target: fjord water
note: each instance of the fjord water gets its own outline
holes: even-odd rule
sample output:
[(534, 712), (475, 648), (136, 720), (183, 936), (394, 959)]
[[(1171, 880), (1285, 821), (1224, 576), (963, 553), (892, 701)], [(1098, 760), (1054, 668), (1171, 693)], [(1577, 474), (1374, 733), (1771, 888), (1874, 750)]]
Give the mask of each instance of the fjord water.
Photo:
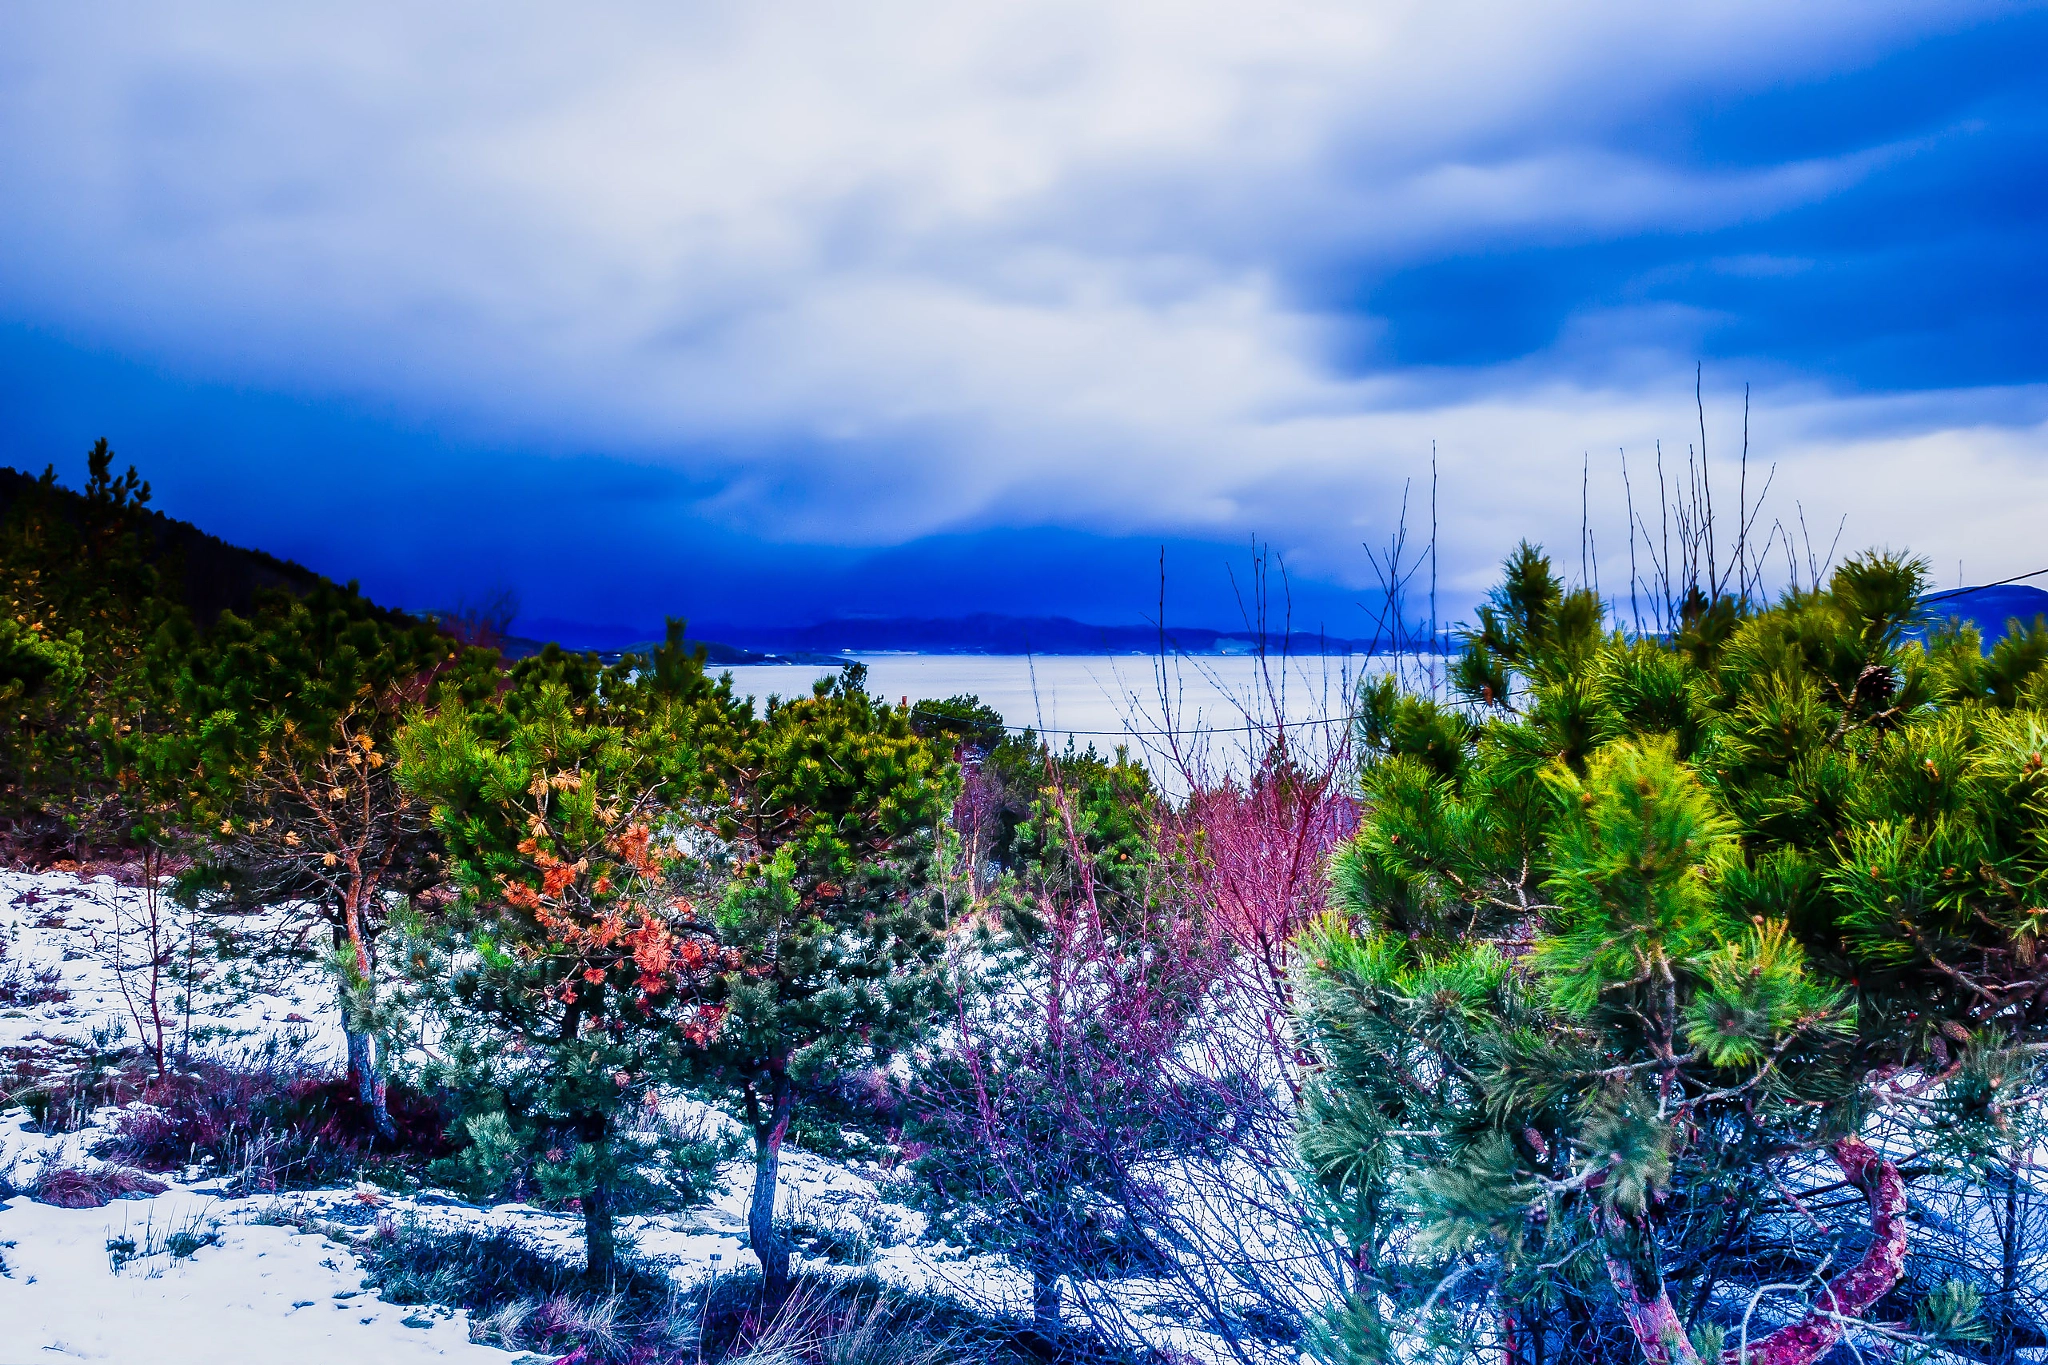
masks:
[[(867, 690), (890, 701), (932, 699), (971, 693), (1000, 713), (1008, 725), (1034, 728), (1060, 748), (1070, 734), (1079, 747), (1110, 748), (1121, 742), (1147, 753), (1158, 749), (1168, 728), (1188, 737), (1211, 733), (1229, 749), (1241, 748), (1248, 723), (1271, 724), (1277, 699), (1288, 724), (1324, 729), (1347, 714), (1359, 678), (1395, 667), (1393, 656), (1307, 655), (1261, 661), (1251, 656), (1182, 656), (1161, 661), (1145, 655), (1053, 656), (874, 654), (852, 656), (868, 666)], [(761, 700), (807, 694), (816, 679), (832, 676), (836, 669), (820, 665), (757, 665), (730, 668), (737, 690)]]

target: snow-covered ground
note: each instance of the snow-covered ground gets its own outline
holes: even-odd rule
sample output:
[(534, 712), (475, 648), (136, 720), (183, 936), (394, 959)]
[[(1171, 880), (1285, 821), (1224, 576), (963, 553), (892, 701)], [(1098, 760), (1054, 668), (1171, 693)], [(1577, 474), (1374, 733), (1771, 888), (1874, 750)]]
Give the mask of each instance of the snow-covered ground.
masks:
[[(142, 887), (118, 884), (110, 875), (84, 878), (66, 873), (0, 872), (0, 979), (12, 971), (22, 980), (55, 969), (55, 985), (69, 998), (40, 1005), (0, 1007), (0, 1050), (88, 1041), (95, 1028), (119, 1027), (131, 1043), (137, 1039), (134, 1009), (144, 994), (144, 973), (126, 972), (131, 988), (125, 997), (117, 982), (114, 962), (138, 963), (150, 955), (146, 945), (150, 898)], [(182, 1030), (186, 1018), (179, 997), (188, 976), (195, 984), (192, 1022), (196, 1034), (215, 1046), (236, 1040), (255, 1042), (273, 1034), (303, 1047), (308, 1060), (336, 1059), (341, 1055), (340, 1019), (333, 986), (315, 962), (281, 951), (290, 931), (283, 911), (204, 923), (197, 943), (206, 950), (227, 936), (251, 951), (251, 957), (223, 962), (210, 952), (182, 953), (191, 927), (186, 913), (164, 896), (155, 908), (163, 941), (180, 949), (160, 980), (159, 993), (167, 1029)]]
[[(361, 1185), (234, 1199), (216, 1171), (193, 1168), (158, 1176), (164, 1192), (77, 1210), (13, 1198), (0, 1203), (0, 1365), (62, 1357), (155, 1365), (282, 1361), (302, 1365), (438, 1359), (514, 1362), (519, 1356), (473, 1341), (461, 1312), (388, 1303), (368, 1288), (351, 1242), (383, 1221), (451, 1230), (509, 1228), (573, 1266), (583, 1258), (581, 1217), (515, 1203), (481, 1208), (434, 1190), (402, 1195)], [(19, 1086), (19, 1076), (90, 1069), (154, 1026), (139, 972), (117, 973), (116, 962), (141, 962), (150, 901), (146, 890), (105, 877), (0, 872), (0, 1097)], [(289, 907), (203, 926), (208, 944), (228, 936), (230, 952), (183, 952), (189, 924), (166, 899), (160, 926), (177, 947), (158, 992), (174, 1058), (189, 1026), (183, 996), (189, 979), (194, 1053), (226, 1058), (274, 1047), (318, 1064), (339, 1062), (342, 1035), (333, 984), (314, 952), (279, 951), (294, 917)], [(1031, 1283), (1006, 1263), (930, 1242), (921, 1215), (896, 1203), (887, 1173), (790, 1148), (784, 1156), (778, 1209), (786, 1219), (868, 1248), (857, 1267), (807, 1257), (806, 1270), (870, 1274), (905, 1288), (947, 1295), (984, 1312), (1028, 1316)], [(666, 1266), (680, 1286), (756, 1267), (744, 1237), (752, 1162), (728, 1165), (723, 1193), (688, 1213), (622, 1219), (619, 1232), (643, 1261)], [(1305, 1272), (1309, 1264), (1274, 1211), (1286, 1192), (1256, 1172), (1198, 1188), (1169, 1164), (1157, 1173), (1192, 1226), (1208, 1226), (1210, 1247), (1239, 1246)], [(42, 1131), (20, 1105), (0, 1109), (0, 1186), (29, 1187), (41, 1170), (101, 1166), (91, 1154), (121, 1113), (106, 1106)], [(1231, 1359), (1231, 1351), (1192, 1320), (1187, 1298), (1141, 1276), (1089, 1289), (1148, 1343), (1203, 1362)], [(1996, 1244), (1981, 1195), (1961, 1188), (1917, 1209), (1916, 1252), (1980, 1278)], [(676, 1094), (663, 1107), (685, 1126), (734, 1122), (696, 1100)], [(1771, 1326), (1799, 1310), (1794, 1296), (1760, 1305), (1756, 1322)], [(2038, 1246), (2030, 1240), (2025, 1306), (2040, 1313)], [(182, 1257), (167, 1249), (178, 1232), (200, 1235)], [(2029, 1183), (2029, 1222), (2048, 1207)], [(1225, 1277), (1209, 1291), (1227, 1304), (1236, 1292)], [(136, 1244), (125, 1264), (108, 1243)]]
[[(364, 1360), (507, 1362), (514, 1356), (470, 1341), (465, 1314), (390, 1304), (361, 1288), (362, 1272), (354, 1257), (328, 1238), (285, 1227), (233, 1221), (243, 1212), (185, 1188), (176, 1188), (155, 1198), (118, 1200), (104, 1208), (71, 1211), (15, 1198), (0, 1213), (0, 1252), (9, 1270), (0, 1280), (0, 1363), (58, 1358), (160, 1365), (213, 1365), (239, 1361), (290, 1362), (294, 1365), (356, 1365)], [(212, 1225), (220, 1219), (219, 1242), (180, 1259), (163, 1250), (114, 1268), (106, 1243), (125, 1238), (145, 1250), (152, 1234)]]
[[(206, 1171), (158, 1176), (170, 1186), (162, 1195), (119, 1199), (103, 1208), (63, 1209), (15, 1197), (0, 1207), (0, 1365), (57, 1355), (111, 1361), (290, 1361), (294, 1365), (437, 1359), (510, 1360), (508, 1353), (470, 1342), (463, 1315), (388, 1304), (361, 1289), (362, 1269), (346, 1247), (347, 1227), (383, 1218), (440, 1226), (511, 1226), (574, 1263), (583, 1254), (580, 1217), (516, 1204), (479, 1208), (431, 1191), (411, 1197), (357, 1187), (230, 1199)], [(114, 965), (146, 922), (146, 891), (105, 877), (0, 872), (0, 976), (55, 987), (43, 1002), (0, 1006), (0, 1084), (21, 1065), (64, 1069), (90, 1065), (116, 1035), (134, 1042), (138, 1009), (146, 1032), (154, 1026), (134, 971), (125, 997)], [(863, 1234), (875, 1253), (862, 1270), (908, 1288), (941, 1292), (994, 1312), (1028, 1313), (1029, 1281), (1006, 1264), (925, 1242), (921, 1215), (890, 1203), (881, 1176), (791, 1148), (784, 1156), (779, 1208), (805, 1223)], [(192, 976), (195, 1050), (226, 1056), (279, 1039), (310, 1060), (339, 1058), (341, 1033), (333, 987), (317, 960), (275, 952), (241, 959), (183, 957), (159, 990), (174, 1046), (186, 1024), (182, 983)], [(738, 1160), (727, 1169), (724, 1194), (683, 1215), (623, 1219), (620, 1230), (644, 1258), (668, 1264), (680, 1284), (757, 1265), (743, 1238), (752, 1163)], [(0, 1178), (25, 1189), (43, 1167), (100, 1166), (89, 1154), (120, 1111), (101, 1107), (76, 1131), (45, 1134), (19, 1106), (0, 1113)], [(219, 1239), (180, 1259), (162, 1251), (115, 1267), (106, 1244), (125, 1238), (144, 1250), (177, 1229), (214, 1231)], [(249, 949), (276, 942), (284, 910), (229, 926)], [(677, 1098), (702, 1121), (731, 1122), (694, 1102)], [(159, 908), (181, 936), (188, 926), (167, 899)], [(333, 1223), (341, 1240), (296, 1228)]]

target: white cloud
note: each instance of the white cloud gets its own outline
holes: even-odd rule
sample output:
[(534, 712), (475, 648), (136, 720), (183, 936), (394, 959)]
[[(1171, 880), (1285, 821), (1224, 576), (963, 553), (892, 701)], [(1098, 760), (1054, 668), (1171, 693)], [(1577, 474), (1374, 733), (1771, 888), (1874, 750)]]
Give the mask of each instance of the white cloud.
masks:
[[(714, 486), (707, 510), (769, 534), (864, 545), (998, 521), (1272, 537), (1312, 566), (1355, 576), (1351, 551), (1440, 442), (1450, 545), (1473, 577), (1513, 534), (1576, 525), (1579, 453), (1683, 437), (1690, 423), (1678, 318), (1609, 314), (1585, 317), (1559, 348), (1599, 343), (1601, 376), (1567, 384), (1529, 363), (1458, 375), (1344, 370), (1334, 320), (1284, 281), (1305, 259), (1398, 260), (1425, 249), (1726, 224), (1815, 200), (1864, 175), (1897, 149), (1706, 173), (1615, 150), (1601, 136), (1683, 90), (1748, 90), (1972, 21), (1971, 7), (1847, 3), (1543, 6), (1126, 0), (1122, 3), (510, 6), (14, 6), (0, 23), (0, 308), (204, 376), (371, 399), (474, 436), (677, 462)], [(2021, 395), (2017, 424), (1977, 425), (1966, 394), (1930, 416), (1833, 401), (1775, 376), (1759, 421), (1785, 465), (1780, 488), (1856, 511), (1859, 536), (1888, 538), (1900, 505), (1883, 480), (1932, 460), (1956, 473), (1954, 504), (1916, 499), (1898, 539), (1959, 537), (1992, 480), (2036, 479), (2041, 397)], [(2023, 527), (1972, 535), (2018, 554)], [(1721, 266), (1761, 274), (1786, 267), (1758, 256)]]

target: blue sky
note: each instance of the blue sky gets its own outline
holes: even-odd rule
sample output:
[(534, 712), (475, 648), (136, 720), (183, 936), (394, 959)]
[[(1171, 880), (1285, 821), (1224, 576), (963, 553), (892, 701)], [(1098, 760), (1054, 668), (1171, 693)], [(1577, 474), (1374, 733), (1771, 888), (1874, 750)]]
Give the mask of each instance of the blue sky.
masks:
[(641, 625), (674, 611), (702, 620), (797, 622), (840, 613), (1054, 612), (1127, 623), (1153, 611), (1163, 545), (1175, 617), (1228, 625), (1253, 537), (1286, 557), (1302, 624), (1361, 634), (1377, 545), (1438, 449), (1442, 590), (1450, 615), (1468, 606), (1516, 538), (1542, 538), (1577, 572), (1582, 476), (1611, 591), (1627, 538), (1618, 466), (1697, 441), (1693, 367), (1702, 366), (1710, 447), (1733, 451), (1749, 385), (1753, 468), (1776, 467), (1764, 520), (1847, 526), (1845, 543), (1908, 546), (1974, 583), (2048, 565), (2048, 80), (2048, 8), (2038, 4), (1487, 5), (1326, 3), (892, 4), (723, 4), (274, 7), (245, 4), (9, 6), (0, 27), (0, 461), (77, 476), (97, 435), (143, 467), (165, 509), (419, 608), (510, 586), (533, 618)]

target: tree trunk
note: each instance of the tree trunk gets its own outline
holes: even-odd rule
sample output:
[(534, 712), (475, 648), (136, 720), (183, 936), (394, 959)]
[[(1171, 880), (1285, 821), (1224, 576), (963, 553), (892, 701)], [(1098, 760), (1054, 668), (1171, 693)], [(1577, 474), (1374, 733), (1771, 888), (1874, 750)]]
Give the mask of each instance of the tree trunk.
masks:
[(2020, 1178), (2018, 1161), (2015, 1157), (2008, 1159), (2003, 1176), (2005, 1187), (2004, 1216), (2001, 1231), (2001, 1258), (2000, 1301), (2002, 1309), (2009, 1314), (2015, 1311), (2017, 1283), (2021, 1258), (2021, 1242), (2019, 1220), (2019, 1192)]
[[(388, 1110), (388, 1080), (384, 1058), (376, 1057), (372, 1038), (356, 1028), (351, 1016), (352, 999), (348, 981), (344, 978), (339, 985), (340, 1006), (345, 1039), (349, 1083), (369, 1117), (376, 1137), (387, 1142), (395, 1142), (397, 1135), (396, 1125)], [(341, 926), (336, 926), (334, 933), (335, 946), (339, 950), (349, 942)]]
[(381, 1059), (375, 1056), (373, 1041), (368, 1035), (357, 1032), (345, 1025), (348, 1053), (350, 1082), (369, 1116), (376, 1135), (379, 1139), (395, 1143), (397, 1136), (396, 1125), (388, 1110), (388, 1079)]
[(749, 1211), (748, 1227), (750, 1243), (762, 1266), (764, 1294), (769, 1303), (779, 1302), (790, 1290), (789, 1249), (783, 1245), (773, 1224), (780, 1153), (793, 1110), (793, 1089), (785, 1071), (779, 1067), (771, 1070), (771, 1107), (767, 1115), (755, 1112), (756, 1171)]
[[(1858, 1263), (1828, 1283), (1807, 1316), (1746, 1345), (1739, 1340), (1724, 1350), (1718, 1365), (1812, 1365), (1835, 1347), (1854, 1320), (1874, 1306), (1899, 1280), (1907, 1247), (1906, 1196), (1900, 1171), (1857, 1137), (1846, 1137), (1835, 1142), (1830, 1154), (1847, 1179), (1865, 1194), (1871, 1210), (1873, 1240)], [(1601, 1216), (1608, 1273), (1622, 1309), (1648, 1365), (1699, 1365), (1699, 1360), (1670, 1301), (1659, 1270), (1625, 1249), (1631, 1228), (1616, 1215)]]
[(1033, 1268), (1033, 1326), (1040, 1336), (1050, 1341), (1059, 1337), (1062, 1325), (1062, 1292), (1058, 1273), (1042, 1268)]
[(584, 1221), (586, 1249), (586, 1278), (595, 1289), (607, 1288), (613, 1272), (616, 1246), (613, 1219), (608, 1116), (599, 1115), (585, 1118), (579, 1125), (579, 1135), (597, 1154), (593, 1183), (580, 1197)]
[(1639, 1245), (1630, 1248), (1632, 1226), (1618, 1215), (1610, 1212), (1595, 1215), (1601, 1230), (1605, 1263), (1619, 1305), (1648, 1365), (1700, 1365), (1699, 1358), (1672, 1304), (1659, 1267), (1655, 1263), (1655, 1247), (1646, 1234)]
[(1670, 1297), (1662, 1271), (1655, 1232), (1647, 1213), (1629, 1219), (1613, 1209), (1595, 1209), (1592, 1220), (1599, 1235), (1605, 1267), (1618, 1304), (1647, 1365), (1702, 1365)]
[(1839, 1343), (1850, 1321), (1864, 1314), (1891, 1290), (1902, 1275), (1908, 1239), (1906, 1194), (1900, 1171), (1857, 1137), (1846, 1137), (1835, 1142), (1830, 1154), (1849, 1181), (1864, 1193), (1869, 1204), (1874, 1239), (1858, 1263), (1826, 1284), (1816, 1305), (1805, 1318), (1774, 1331), (1760, 1341), (1749, 1343), (1745, 1357), (1741, 1342), (1723, 1352), (1722, 1365), (1812, 1365)]

